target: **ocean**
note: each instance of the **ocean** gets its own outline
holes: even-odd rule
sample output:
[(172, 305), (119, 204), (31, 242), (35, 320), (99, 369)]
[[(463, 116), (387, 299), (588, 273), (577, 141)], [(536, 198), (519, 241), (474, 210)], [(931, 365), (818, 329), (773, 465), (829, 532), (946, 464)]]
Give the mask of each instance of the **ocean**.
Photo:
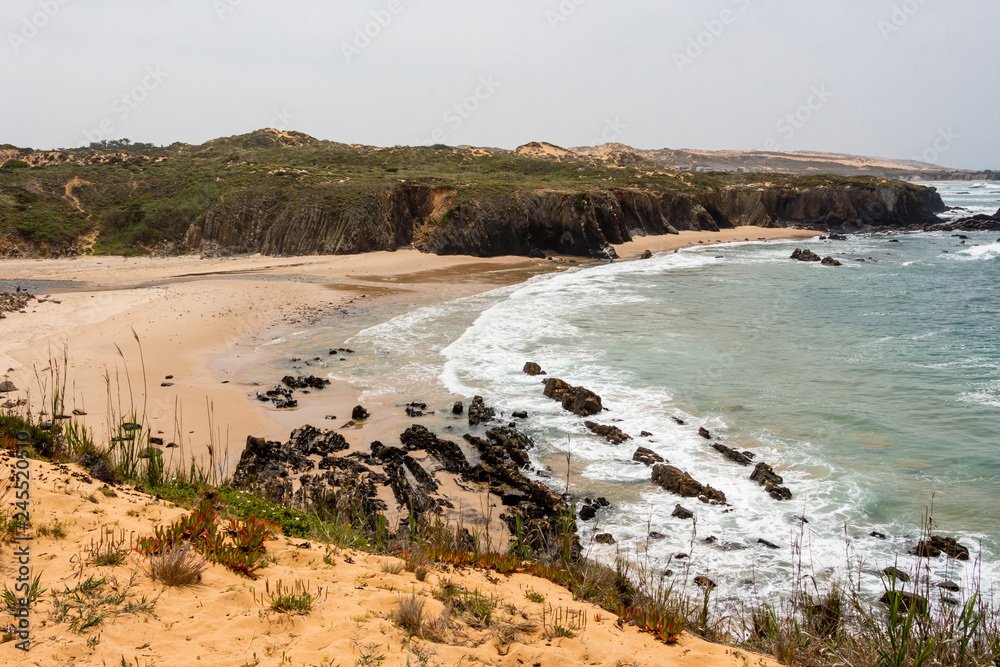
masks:
[[(720, 602), (787, 596), (805, 580), (822, 588), (834, 581), (877, 596), (884, 588), (878, 571), (890, 566), (913, 571), (917, 560), (909, 554), (929, 521), (934, 533), (955, 538), (973, 553), (968, 563), (942, 558), (924, 562), (932, 583), (954, 581), (966, 590), (1000, 595), (1000, 289), (1000, 241), (995, 233), (969, 233), (965, 242), (948, 232), (853, 235), (846, 241), (752, 242), (690, 249), (638, 261), (580, 265), (482, 295), (415, 310), (341, 340), (335, 327), (321, 326), (281, 343), (288, 354), (344, 344), (360, 353), (329, 374), (360, 389), (362, 402), (403, 403), (419, 399), (440, 410), (457, 399), (480, 395), (505, 415), (521, 410), (530, 414), (519, 426), (536, 440), (531, 474), (561, 492), (607, 499), (612, 506), (579, 527), (586, 554), (609, 563), (624, 552), (658, 573), (668, 569), (681, 590), (700, 574), (715, 580)], [(619, 427), (634, 438), (617, 447), (586, 430), (582, 421), (542, 395), (541, 379), (521, 373), (526, 361), (536, 361), (548, 374), (599, 393), (607, 410), (593, 420)], [(711, 506), (672, 495), (650, 483), (650, 469), (631, 460), (638, 445), (652, 449), (674, 465), (727, 494), (728, 506)], [(937, 184), (953, 218), (1000, 209), (1000, 183)], [(723, 458), (709, 443), (722, 442), (774, 467), (794, 497), (777, 502), (749, 478), (751, 470)], [(788, 258), (797, 246), (840, 259), (841, 268), (794, 262)], [(672, 517), (678, 503), (694, 513), (695, 520)], [(439, 427), (455, 423), (444, 413), (427, 418)], [(597, 533), (611, 533), (616, 545), (595, 544)], [(712, 441), (699, 437), (698, 428), (709, 429)]]

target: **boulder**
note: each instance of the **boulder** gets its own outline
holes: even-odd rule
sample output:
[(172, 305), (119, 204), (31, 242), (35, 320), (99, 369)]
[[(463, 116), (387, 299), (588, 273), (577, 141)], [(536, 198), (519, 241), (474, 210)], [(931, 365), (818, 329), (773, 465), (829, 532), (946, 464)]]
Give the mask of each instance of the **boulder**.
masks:
[(545, 381), (544, 395), (551, 399), (560, 401), (564, 409), (580, 416), (591, 416), (599, 413), (603, 410), (602, 399), (595, 393), (583, 387), (575, 387), (558, 378), (550, 378)]
[(494, 409), (486, 406), (483, 396), (475, 396), (468, 410), (468, 420), (471, 427), (494, 420), (496, 414)]
[(413, 425), (400, 435), (400, 441), (408, 451), (423, 450), (441, 462), (444, 469), (453, 473), (462, 473), (469, 468), (469, 463), (461, 449), (456, 443), (439, 438), (422, 425)]
[(842, 266), (842, 263), (832, 257), (829, 256), (822, 259), (821, 263), (825, 266)]
[(878, 600), (889, 608), (895, 606), (898, 612), (906, 612), (913, 611), (918, 614), (926, 614), (928, 607), (928, 601), (924, 598), (918, 595), (897, 591), (888, 591)]
[(786, 487), (782, 487), (783, 478), (774, 472), (773, 468), (765, 463), (761, 462), (756, 467), (750, 478), (765, 488), (769, 495), (776, 500), (790, 500), (792, 496), (791, 492)]
[(750, 465), (754, 456), (751, 452), (741, 452), (720, 443), (716, 443), (711, 446), (716, 450), (721, 453), (727, 458), (745, 467)]
[(882, 570), (882, 574), (891, 580), (897, 581), (901, 583), (908, 583), (911, 579), (910, 575), (906, 572), (895, 567), (888, 567)]
[(645, 260), (650, 259), (654, 256), (651, 250), (648, 249), (644, 251), (640, 257), (640, 259)]
[(727, 501), (724, 493), (709, 486), (704, 485), (696, 481), (688, 474), (675, 467), (663, 464), (653, 465), (652, 474), (652, 481), (668, 491), (682, 497), (695, 497), (704, 503), (723, 504)]
[(671, 516), (684, 520), (693, 519), (694, 517), (694, 513), (678, 504), (677, 504)]
[(920, 557), (931, 558), (939, 557), (943, 553), (948, 556), (963, 561), (968, 561), (970, 558), (970, 553), (968, 549), (960, 544), (953, 538), (947, 538), (939, 536), (932, 536), (929, 540), (919, 542), (917, 546), (910, 554)]
[(716, 583), (707, 577), (703, 576), (698, 576), (694, 578), (694, 583), (699, 586), (708, 591), (710, 591), (716, 587)]
[(370, 417), (370, 413), (362, 406), (358, 405), (352, 409), (352, 420), (357, 421), (365, 421)]
[(808, 249), (796, 249), (791, 256), (791, 259), (803, 262), (820, 262), (821, 258), (820, 256)]
[(527, 362), (522, 369), (524, 373), (530, 376), (536, 376), (545, 375), (545, 373), (540, 366), (540, 365), (534, 362)]
[(464, 412), (464, 405), (462, 401), (456, 401), (453, 406), (452, 411), (453, 415), (462, 415)]
[(586, 421), (585, 426), (592, 432), (603, 437), (608, 441), (615, 445), (619, 445), (625, 441), (631, 439), (631, 436), (625, 433), (617, 427), (613, 426), (601, 425), (591, 421)]
[(835, 241), (844, 241), (849, 240), (847, 236), (836, 233), (831, 233), (828, 238)]
[(652, 466), (661, 463), (666, 463), (666, 460), (661, 456), (650, 449), (643, 447), (638, 447), (631, 460), (642, 463), (647, 466)]
[(608, 533), (604, 533), (595, 535), (594, 541), (599, 544), (612, 545), (616, 544), (616, 541), (612, 535)]
[(704, 427), (700, 427), (698, 433), (702, 438), (707, 439), (711, 439), (712, 437), (710, 431)]
[(18, 391), (17, 387), (12, 382), (8, 381), (0, 382), (0, 393), (5, 393), (14, 392)]

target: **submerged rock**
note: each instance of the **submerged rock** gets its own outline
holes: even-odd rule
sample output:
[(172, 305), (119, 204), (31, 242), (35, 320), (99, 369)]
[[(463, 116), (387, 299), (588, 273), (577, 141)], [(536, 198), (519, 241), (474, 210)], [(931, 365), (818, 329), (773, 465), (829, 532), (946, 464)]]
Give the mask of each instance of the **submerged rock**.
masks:
[(791, 259), (803, 262), (820, 262), (821, 258), (820, 256), (808, 249), (796, 249), (791, 256)]
[(751, 452), (741, 452), (720, 443), (716, 443), (711, 446), (721, 453), (727, 458), (745, 467), (750, 465), (754, 456)]
[(550, 378), (545, 381), (544, 395), (551, 399), (560, 401), (564, 409), (580, 416), (590, 416), (600, 413), (603, 409), (602, 400), (600, 396), (586, 388), (573, 386), (560, 379)]
[(540, 366), (540, 365), (534, 362), (527, 362), (522, 369), (524, 373), (530, 376), (534, 376), (545, 375), (545, 373)]
[(781, 476), (774, 472), (773, 468), (765, 463), (761, 462), (756, 467), (750, 478), (752, 480), (763, 486), (770, 496), (776, 500), (790, 500), (792, 497), (790, 490), (782, 486), (783, 480)]
[(666, 460), (661, 456), (650, 449), (643, 447), (639, 447), (633, 455), (632, 460), (642, 463), (647, 466), (651, 466), (660, 463), (666, 463)]

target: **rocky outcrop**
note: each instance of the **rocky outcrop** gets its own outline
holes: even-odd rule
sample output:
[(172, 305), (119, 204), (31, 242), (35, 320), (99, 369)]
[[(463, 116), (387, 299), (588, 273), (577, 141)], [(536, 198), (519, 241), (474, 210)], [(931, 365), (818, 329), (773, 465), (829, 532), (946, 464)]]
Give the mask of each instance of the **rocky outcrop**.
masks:
[(524, 373), (530, 376), (534, 376), (545, 375), (545, 373), (542, 369), (540, 365), (534, 362), (526, 362), (523, 368)]
[(793, 260), (804, 262), (820, 262), (821, 258), (820, 256), (808, 249), (796, 249), (790, 257)]
[(1000, 231), (1000, 209), (995, 215), (989, 215), (981, 214), (953, 222), (946, 225), (933, 227), (929, 229), (949, 231)]
[(601, 397), (595, 393), (582, 387), (575, 387), (558, 378), (550, 378), (545, 381), (544, 395), (551, 399), (560, 401), (564, 409), (580, 416), (590, 416), (600, 413), (603, 409)]
[(494, 420), (496, 414), (495, 409), (486, 406), (483, 396), (475, 396), (468, 409), (468, 422), (470, 426), (476, 426)]
[(673, 466), (658, 464), (653, 467), (652, 474), (652, 481), (671, 493), (684, 497), (696, 497), (702, 502), (716, 504), (725, 504), (727, 498), (723, 492), (700, 483), (695, 480), (688, 474)]
[(624, 432), (619, 427), (598, 424), (591, 421), (586, 421), (585, 426), (592, 432), (604, 438), (609, 442), (615, 445), (619, 445), (626, 441), (631, 439), (631, 436)]
[(748, 451), (740, 452), (735, 449), (719, 443), (715, 443), (711, 446), (717, 451), (730, 460), (743, 466), (749, 466), (752, 462), (754, 454)]
[(943, 554), (961, 561), (966, 561), (970, 559), (970, 553), (968, 549), (960, 544), (953, 538), (947, 538), (939, 536), (931, 536), (929, 540), (920, 541), (917, 546), (911, 553), (916, 556), (927, 558), (937, 558)]
[(439, 438), (422, 425), (415, 425), (408, 428), (400, 437), (400, 441), (408, 452), (417, 451), (425, 451), (440, 461), (444, 470), (457, 474), (461, 474), (467, 471), (469, 467), (468, 460), (457, 443)]
[(776, 500), (790, 500), (793, 496), (787, 487), (780, 486), (783, 484), (783, 478), (775, 472), (772, 467), (762, 462), (757, 465), (750, 477), (751, 480), (756, 482), (765, 488), (769, 495)]
[(666, 463), (667, 461), (660, 455), (648, 448), (644, 447), (639, 447), (633, 455), (632, 460), (643, 464), (647, 466), (652, 466), (659, 463)]

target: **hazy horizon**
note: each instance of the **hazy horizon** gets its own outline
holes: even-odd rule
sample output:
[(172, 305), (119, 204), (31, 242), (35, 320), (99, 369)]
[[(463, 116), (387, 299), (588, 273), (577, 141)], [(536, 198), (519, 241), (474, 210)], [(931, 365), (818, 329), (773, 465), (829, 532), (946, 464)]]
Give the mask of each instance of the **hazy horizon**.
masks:
[(1000, 129), (985, 111), (1000, 103), (993, 73), (1000, 64), (1000, 44), (991, 37), (1000, 20), (1000, 3), (984, 0), (957, 0), (946, 5), (925, 0), (828, 0), (807, 5), (789, 0), (715, 0), (705, 3), (640, 0), (619, 7), (606, 0), (513, 1), (500, 6), (476, 0), (453, 6), (408, 0), (381, 0), (331, 5), (314, 1), (214, 0), (204, 3), (103, 1), (97, 6), (72, 0), (9, 0), (0, 9), (0, 71), (10, 93), (0, 100), (0, 143), (47, 149), (122, 138), (168, 146), (175, 141), (193, 144), (268, 127), (300, 131), (320, 139), (380, 146), (443, 144), (512, 148), (535, 140), (571, 147), (617, 142), (644, 149), (813, 151), (926, 162), (960, 169), (1000, 169)]

